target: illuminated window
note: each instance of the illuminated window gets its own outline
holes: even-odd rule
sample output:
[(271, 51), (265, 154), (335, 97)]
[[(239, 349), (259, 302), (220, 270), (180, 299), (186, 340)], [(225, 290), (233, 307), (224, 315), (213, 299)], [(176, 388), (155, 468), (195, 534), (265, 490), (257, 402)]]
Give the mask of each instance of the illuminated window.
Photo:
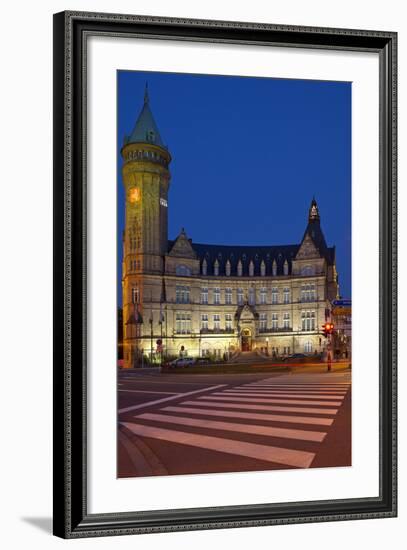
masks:
[(232, 315), (230, 314), (225, 314), (225, 327), (227, 331), (231, 331), (232, 329)]
[(204, 304), (208, 304), (208, 288), (205, 287), (201, 289), (201, 303)]
[(290, 328), (290, 313), (286, 312), (283, 315), (283, 327), (287, 329)]
[(260, 304), (266, 304), (267, 302), (267, 288), (263, 287), (260, 290)]
[(312, 343), (310, 341), (306, 341), (304, 344), (304, 352), (307, 353), (311, 353), (312, 351)]
[(273, 287), (272, 290), (272, 304), (277, 304), (278, 302), (278, 289), (277, 287)]
[(237, 299), (238, 305), (243, 305), (244, 301), (244, 293), (242, 288), (238, 288), (237, 291)]
[(208, 330), (208, 314), (202, 314), (201, 317), (201, 330), (205, 331)]
[(315, 311), (302, 311), (301, 316), (301, 327), (302, 331), (311, 331), (315, 330)]
[(232, 289), (230, 288), (226, 288), (225, 291), (225, 304), (229, 304), (228, 305), (232, 304)]
[(267, 314), (265, 313), (260, 313), (260, 323), (259, 327), (261, 331), (266, 331), (267, 327)]
[(176, 302), (179, 303), (189, 303), (190, 299), (190, 288), (186, 286), (176, 285)]
[(216, 304), (220, 304), (220, 288), (214, 288), (213, 295), (214, 299), (213, 303)]
[(137, 287), (133, 287), (132, 290), (132, 303), (139, 303), (139, 296), (140, 298), (139, 288)]
[(251, 305), (255, 305), (255, 290), (252, 286), (250, 289), (249, 287), (249, 304)]
[(218, 314), (214, 314), (213, 317), (214, 329), (215, 331), (219, 331), (220, 329), (220, 315)]
[(278, 330), (278, 315), (277, 313), (273, 313), (272, 316), (272, 329), (276, 330), (277, 328)]
[(191, 314), (187, 313), (176, 313), (176, 332), (179, 334), (187, 334), (191, 333)]
[(290, 289), (286, 287), (283, 291), (283, 300), (285, 304), (291, 303), (290, 302)]

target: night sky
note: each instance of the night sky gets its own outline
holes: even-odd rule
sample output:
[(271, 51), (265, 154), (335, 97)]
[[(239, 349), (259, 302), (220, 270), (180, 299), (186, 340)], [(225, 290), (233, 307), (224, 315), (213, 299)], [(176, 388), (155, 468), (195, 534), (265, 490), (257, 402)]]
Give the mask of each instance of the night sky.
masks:
[(316, 197), (321, 217), (321, 224), (328, 246), (336, 245), (336, 258), (341, 296), (351, 298), (351, 83), (166, 73), (118, 71), (118, 123), (117, 127), (119, 272), (118, 279), (118, 299), (121, 304), (121, 237), (124, 224), (124, 194), (121, 176), (122, 160), (120, 154), (124, 136), (131, 132), (143, 105), (144, 89), (148, 82), (151, 109), (162, 138), (173, 158), (169, 168), (172, 175), (169, 194), (169, 238), (174, 239), (183, 227), (196, 243), (258, 245), (295, 244), (300, 242), (306, 227), (308, 210), (312, 197)]

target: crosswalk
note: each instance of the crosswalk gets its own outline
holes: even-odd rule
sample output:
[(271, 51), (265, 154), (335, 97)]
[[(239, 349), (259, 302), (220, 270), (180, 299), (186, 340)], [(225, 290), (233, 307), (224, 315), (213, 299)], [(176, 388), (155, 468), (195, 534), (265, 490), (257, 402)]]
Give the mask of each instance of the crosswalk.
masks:
[(307, 468), (311, 466), (321, 445), (335, 422), (335, 418), (351, 386), (350, 372), (324, 374), (288, 375), (263, 379), (233, 387), (215, 388), (208, 393), (186, 397), (175, 404), (162, 403), (158, 408), (137, 414), (121, 424), (137, 436), (195, 448), (208, 450), (251, 459), (255, 459), (281, 467)]

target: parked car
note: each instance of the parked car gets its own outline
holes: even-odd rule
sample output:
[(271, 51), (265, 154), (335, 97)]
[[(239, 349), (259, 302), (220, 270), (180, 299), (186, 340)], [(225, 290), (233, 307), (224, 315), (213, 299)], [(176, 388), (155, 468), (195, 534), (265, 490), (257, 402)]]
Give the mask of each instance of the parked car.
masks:
[(164, 365), (165, 367), (170, 368), (177, 368), (181, 367), (182, 368), (193, 365), (196, 361), (192, 358), (188, 357), (182, 357), (174, 360)]

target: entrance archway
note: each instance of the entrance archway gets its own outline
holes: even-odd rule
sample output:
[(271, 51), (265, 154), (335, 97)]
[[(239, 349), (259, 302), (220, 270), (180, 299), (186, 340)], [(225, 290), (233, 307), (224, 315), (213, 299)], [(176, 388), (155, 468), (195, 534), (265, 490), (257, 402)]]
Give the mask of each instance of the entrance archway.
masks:
[(252, 349), (252, 342), (251, 333), (250, 329), (246, 328), (242, 330), (241, 341), (241, 349), (243, 352), (246, 351), (251, 351)]

